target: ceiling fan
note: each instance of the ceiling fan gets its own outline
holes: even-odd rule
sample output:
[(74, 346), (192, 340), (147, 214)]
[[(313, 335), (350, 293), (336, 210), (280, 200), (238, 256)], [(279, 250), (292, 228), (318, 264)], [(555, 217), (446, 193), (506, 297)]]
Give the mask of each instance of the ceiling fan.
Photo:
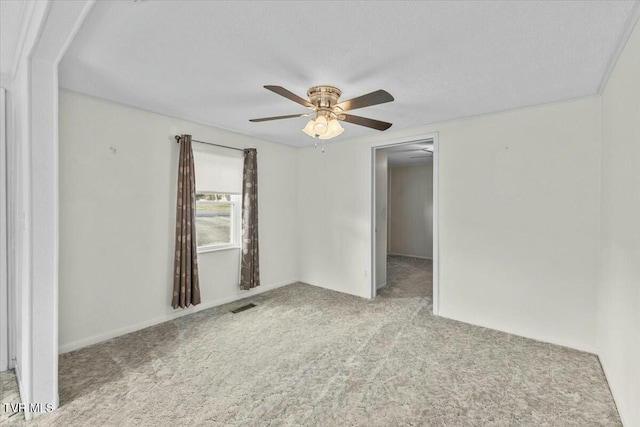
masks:
[(265, 85), (264, 88), (291, 100), (312, 110), (314, 112), (298, 114), (252, 119), (251, 122), (259, 122), (300, 117), (314, 116), (307, 124), (303, 130), (309, 136), (323, 140), (330, 139), (339, 135), (344, 131), (339, 122), (342, 121), (383, 131), (391, 127), (391, 123), (344, 113), (356, 109), (394, 101), (394, 97), (384, 90), (379, 90), (348, 100), (340, 102), (341, 90), (332, 86), (313, 86), (307, 92), (308, 100), (298, 96), (281, 86)]

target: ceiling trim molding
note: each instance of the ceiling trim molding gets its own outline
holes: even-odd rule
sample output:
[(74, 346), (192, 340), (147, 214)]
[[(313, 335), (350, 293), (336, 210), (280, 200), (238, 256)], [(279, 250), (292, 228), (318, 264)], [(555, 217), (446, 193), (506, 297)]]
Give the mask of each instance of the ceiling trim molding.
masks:
[[(432, 132), (444, 124), (473, 120), (494, 115), (508, 114), (548, 107), (570, 103), (585, 101), (592, 99), (600, 99), (600, 94), (594, 94), (573, 98), (560, 100), (538, 104), (528, 105), (516, 108), (483, 113), (439, 121), (431, 122), (416, 126), (403, 128), (397, 128), (388, 132), (352, 137), (338, 141), (334, 141), (331, 143), (353, 143), (368, 142), (384, 140), (385, 136), (388, 138), (393, 138), (399, 135), (418, 135), (427, 132)], [(309, 146), (301, 146), (296, 148), (313, 148), (313, 144)]]
[(624, 48), (634, 28), (640, 17), (640, 0), (635, 0), (632, 10), (625, 24), (624, 29), (619, 38), (616, 49), (609, 60), (609, 64), (603, 76), (599, 86), (597, 94), (601, 96), (608, 82), (610, 76), (613, 71)]
[[(241, 136), (241, 137), (255, 139), (253, 140), (264, 142), (273, 143), (295, 148), (304, 148), (268, 139), (255, 136), (205, 121), (193, 118), (183, 114), (176, 114), (163, 112), (142, 107), (126, 103), (103, 98), (96, 96), (80, 92), (60, 86), (59, 89), (62, 92), (66, 92), (77, 96), (84, 97), (110, 104), (119, 106), (137, 111), (184, 121), (201, 126), (205, 126)], [(175, 132), (172, 134), (167, 134), (173, 139)]]

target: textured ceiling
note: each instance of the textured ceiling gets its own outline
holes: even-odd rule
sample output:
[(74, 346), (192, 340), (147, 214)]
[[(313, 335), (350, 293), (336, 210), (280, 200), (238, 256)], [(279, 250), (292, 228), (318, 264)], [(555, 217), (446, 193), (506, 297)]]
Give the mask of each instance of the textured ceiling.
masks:
[[(324, 84), (340, 87), (344, 100), (383, 88), (395, 96), (395, 102), (359, 110), (354, 114), (392, 122), (392, 130), (415, 127), (429, 123), (595, 94), (611, 63), (634, 6), (632, 1), (591, 1), (347, 2), (252, 2), (144, 1), (97, 2), (60, 65), (60, 78), (64, 88), (143, 109), (197, 121), (276, 142), (299, 146), (312, 145), (313, 140), (301, 132), (305, 118), (250, 124), (250, 118), (306, 112), (303, 107), (262, 88), (264, 84), (280, 85), (304, 97), (309, 86)], [(337, 141), (379, 132), (345, 123), (345, 132), (333, 141)]]

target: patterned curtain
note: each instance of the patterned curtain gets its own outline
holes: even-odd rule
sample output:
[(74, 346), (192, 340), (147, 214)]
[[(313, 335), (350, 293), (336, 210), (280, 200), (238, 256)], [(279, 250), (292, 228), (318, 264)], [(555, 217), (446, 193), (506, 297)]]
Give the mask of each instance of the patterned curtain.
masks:
[(247, 290), (260, 286), (259, 269), (258, 226), (258, 198), (257, 165), (257, 153), (256, 149), (245, 149), (244, 154), (243, 189), (242, 208), (242, 249), (241, 272), (240, 289)]
[(176, 230), (173, 292), (172, 305), (174, 309), (178, 307), (185, 308), (191, 305), (198, 305), (201, 301), (199, 283), (197, 259), (197, 249), (195, 221), (195, 172), (193, 154), (190, 135), (182, 135), (179, 140), (180, 148), (177, 197)]

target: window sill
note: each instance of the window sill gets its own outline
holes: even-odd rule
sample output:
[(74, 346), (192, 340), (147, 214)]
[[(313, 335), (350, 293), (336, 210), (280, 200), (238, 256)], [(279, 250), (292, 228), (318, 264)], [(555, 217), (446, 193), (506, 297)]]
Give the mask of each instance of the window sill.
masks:
[(237, 245), (226, 245), (222, 246), (209, 247), (206, 247), (198, 248), (197, 253), (199, 254), (212, 252), (227, 251), (225, 250), (241, 249), (241, 247)]

